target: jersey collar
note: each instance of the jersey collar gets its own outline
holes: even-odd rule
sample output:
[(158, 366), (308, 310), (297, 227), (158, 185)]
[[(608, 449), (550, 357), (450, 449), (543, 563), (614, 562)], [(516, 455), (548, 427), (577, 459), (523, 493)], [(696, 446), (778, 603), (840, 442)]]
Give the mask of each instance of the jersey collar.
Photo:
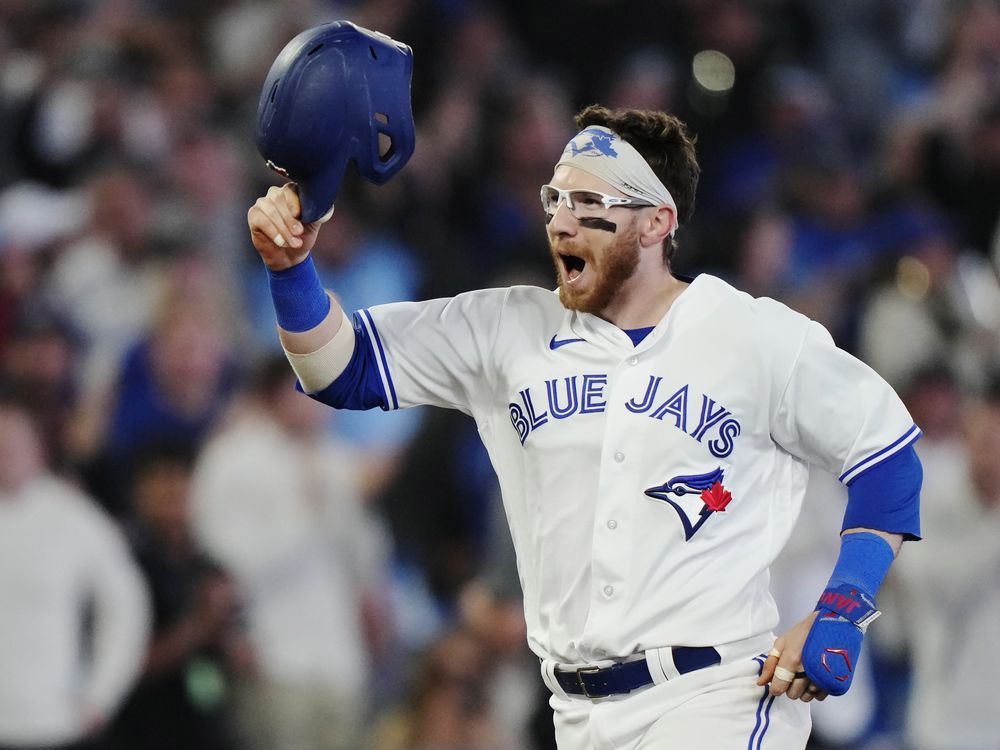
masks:
[(680, 294), (651, 332), (638, 346), (634, 346), (627, 334), (615, 325), (593, 314), (576, 311), (567, 311), (559, 333), (560, 338), (576, 337), (584, 339), (591, 343), (619, 353), (641, 352), (654, 346), (661, 340), (675, 334), (680, 327), (686, 327), (689, 308), (693, 307), (692, 300), (705, 299), (702, 289), (707, 279), (713, 278), (704, 273), (692, 278), (676, 274), (677, 278), (689, 282), (690, 286)]

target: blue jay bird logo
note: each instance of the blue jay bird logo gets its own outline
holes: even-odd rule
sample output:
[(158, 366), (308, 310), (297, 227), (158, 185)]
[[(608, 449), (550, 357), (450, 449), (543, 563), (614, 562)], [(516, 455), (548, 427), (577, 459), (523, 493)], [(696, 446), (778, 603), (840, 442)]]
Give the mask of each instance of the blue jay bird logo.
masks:
[[(614, 135), (597, 129), (584, 129), (570, 144), (573, 156), (594, 152), (593, 156), (603, 155), (617, 159), (618, 153), (613, 147)], [(582, 146), (578, 148), (575, 141), (584, 135), (591, 135), (590, 139)]]
[[(694, 534), (700, 529), (711, 514), (715, 512), (723, 512), (732, 499), (731, 493), (723, 487), (724, 470), (720, 467), (713, 471), (703, 474), (679, 475), (658, 486), (645, 490), (645, 495), (668, 503), (678, 513), (684, 529), (686, 541), (690, 541)], [(699, 514), (699, 520), (693, 524), (681, 506), (669, 496), (682, 497), (689, 494), (698, 494), (704, 505)]]

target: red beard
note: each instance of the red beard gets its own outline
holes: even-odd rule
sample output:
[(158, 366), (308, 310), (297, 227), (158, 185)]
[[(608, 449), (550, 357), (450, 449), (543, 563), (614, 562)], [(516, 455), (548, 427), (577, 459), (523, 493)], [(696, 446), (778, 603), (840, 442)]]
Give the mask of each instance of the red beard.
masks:
[(589, 289), (580, 292), (564, 281), (564, 265), (559, 253), (560, 251), (575, 255), (572, 244), (563, 244), (559, 249), (550, 242), (550, 250), (555, 264), (560, 301), (565, 308), (596, 315), (608, 307), (634, 273), (639, 263), (638, 231), (633, 225), (618, 234), (612, 244), (603, 251), (598, 260), (589, 255), (579, 255), (586, 260), (586, 271), (595, 277)]

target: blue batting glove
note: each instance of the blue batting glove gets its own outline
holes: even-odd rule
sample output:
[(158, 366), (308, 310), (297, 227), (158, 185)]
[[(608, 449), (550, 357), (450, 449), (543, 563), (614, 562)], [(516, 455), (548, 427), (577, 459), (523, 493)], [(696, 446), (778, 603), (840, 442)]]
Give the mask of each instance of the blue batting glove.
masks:
[(830, 695), (838, 696), (846, 693), (850, 686), (858, 659), (865, 630), (881, 613), (876, 609), (874, 597), (857, 587), (845, 582), (837, 586), (826, 588), (817, 605), (818, 614), (810, 630), (803, 648), (802, 659), (803, 669), (810, 680)]

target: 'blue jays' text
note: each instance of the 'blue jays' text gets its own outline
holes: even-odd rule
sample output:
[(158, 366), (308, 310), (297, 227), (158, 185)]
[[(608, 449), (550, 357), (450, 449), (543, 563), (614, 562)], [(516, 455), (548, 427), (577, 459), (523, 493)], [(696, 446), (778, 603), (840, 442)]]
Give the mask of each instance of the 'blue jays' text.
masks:
[[(630, 412), (660, 421), (682, 431), (699, 442), (705, 444), (713, 455), (719, 458), (728, 456), (733, 450), (735, 438), (742, 432), (740, 422), (732, 416), (731, 411), (708, 395), (694, 392), (687, 383), (675, 390), (662, 386), (663, 377), (651, 375), (644, 392), (635, 394), (622, 405)], [(508, 404), (510, 418), (523, 446), (531, 433), (551, 423), (581, 414), (605, 412), (608, 405), (605, 398), (607, 374), (581, 374), (544, 381), (544, 387), (526, 388), (517, 393), (515, 401)]]

